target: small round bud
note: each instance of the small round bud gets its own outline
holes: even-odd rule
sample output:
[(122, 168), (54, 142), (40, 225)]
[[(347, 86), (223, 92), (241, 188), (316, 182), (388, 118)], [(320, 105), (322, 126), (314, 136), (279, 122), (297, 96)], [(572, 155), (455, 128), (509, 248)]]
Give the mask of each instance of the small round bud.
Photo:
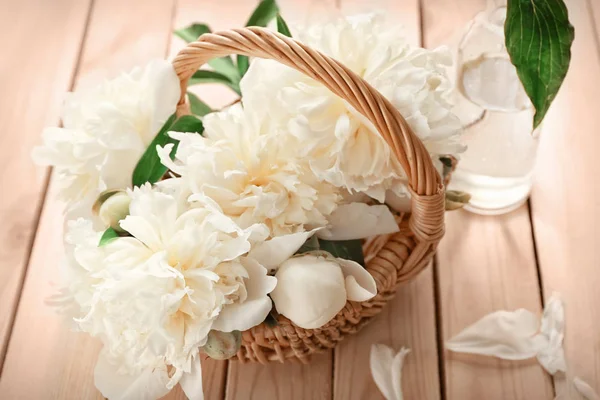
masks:
[(111, 191), (106, 191), (101, 194), (93, 207), (94, 212), (107, 227), (111, 227), (118, 232), (122, 232), (123, 230), (118, 223), (129, 214), (129, 207), (131, 200), (130, 196), (123, 190), (109, 190)]
[(210, 357), (217, 360), (223, 360), (231, 358), (237, 353), (241, 346), (242, 336), (240, 331), (224, 332), (213, 330), (211, 330), (208, 335), (207, 342), (201, 349)]

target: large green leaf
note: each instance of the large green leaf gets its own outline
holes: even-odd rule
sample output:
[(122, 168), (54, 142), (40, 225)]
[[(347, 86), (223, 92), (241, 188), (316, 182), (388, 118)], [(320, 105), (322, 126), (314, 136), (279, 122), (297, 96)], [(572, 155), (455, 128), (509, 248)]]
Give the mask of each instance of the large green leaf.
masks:
[(187, 27), (174, 31), (174, 34), (182, 39), (188, 43), (196, 41), (202, 34), (209, 33), (211, 32), (210, 28), (205, 24), (195, 23)]
[(359, 239), (354, 240), (334, 241), (319, 239), (319, 249), (330, 253), (335, 257), (355, 261), (365, 267), (365, 262), (362, 247), (362, 241)]
[(277, 14), (277, 28), (278, 32), (286, 36), (291, 37), (292, 37), (292, 35), (290, 30), (287, 24), (280, 14)]
[(189, 115), (176, 119), (176, 115), (172, 115), (163, 126), (159, 132), (143, 154), (135, 168), (132, 179), (133, 186), (141, 186), (147, 182), (154, 183), (158, 181), (166, 173), (167, 169), (160, 161), (157, 151), (157, 146), (164, 146), (169, 143), (174, 143), (174, 149), (171, 155), (173, 158), (178, 142), (167, 134), (170, 131), (203, 133), (203, 124), (197, 117)]
[(191, 111), (194, 114), (198, 116), (203, 116), (213, 111), (212, 109), (192, 92), (187, 92), (188, 97)]
[[(238, 70), (231, 57), (227, 56), (227, 57), (216, 58), (208, 61), (208, 64), (216, 71), (225, 75), (234, 82), (239, 82), (240, 78)], [(211, 33), (211, 29), (205, 24), (193, 24), (189, 26), (173, 32), (174, 34), (188, 43), (196, 41), (202, 34)]]
[(562, 0), (509, 0), (505, 25), (505, 37), (507, 50), (515, 67), (526, 92), (536, 110), (533, 124), (535, 128), (540, 124), (557, 93), (566, 75), (569, 66), (571, 55), (570, 49), (574, 38), (574, 27), (569, 23), (566, 5)]
[(241, 94), (239, 84), (233, 81), (225, 75), (215, 71), (205, 70), (198, 70), (193, 74), (188, 83), (188, 85), (204, 84), (209, 83), (220, 83), (226, 85), (238, 94)]
[[(247, 22), (245, 26), (256, 26), (265, 27), (277, 16), (279, 9), (275, 0), (261, 0)], [(249, 61), (247, 56), (237, 55), (237, 64), (240, 77), (243, 77), (249, 67)]]

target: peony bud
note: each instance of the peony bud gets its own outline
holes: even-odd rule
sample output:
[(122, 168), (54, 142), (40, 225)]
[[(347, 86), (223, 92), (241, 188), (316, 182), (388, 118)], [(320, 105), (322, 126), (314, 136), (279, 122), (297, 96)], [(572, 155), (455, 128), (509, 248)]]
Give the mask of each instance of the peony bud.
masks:
[(118, 232), (123, 232), (123, 230), (118, 223), (125, 218), (129, 213), (129, 206), (131, 199), (129, 195), (123, 190), (111, 190), (101, 193), (93, 207), (94, 212), (107, 227), (111, 227)]
[(358, 301), (364, 301), (376, 295), (376, 285), (371, 275), (359, 264), (355, 262), (334, 257), (327, 253), (319, 252), (314, 252), (291, 258), (280, 265), (276, 273), (277, 285), (271, 294), (272, 299), (278, 312), (288, 318), (298, 326), (307, 329), (315, 329), (321, 327), (331, 320), (345, 305), (347, 300)]
[(210, 357), (217, 360), (223, 360), (231, 358), (237, 353), (241, 346), (241, 342), (242, 336), (240, 331), (224, 332), (213, 330), (211, 330), (208, 335), (206, 344), (201, 349)]

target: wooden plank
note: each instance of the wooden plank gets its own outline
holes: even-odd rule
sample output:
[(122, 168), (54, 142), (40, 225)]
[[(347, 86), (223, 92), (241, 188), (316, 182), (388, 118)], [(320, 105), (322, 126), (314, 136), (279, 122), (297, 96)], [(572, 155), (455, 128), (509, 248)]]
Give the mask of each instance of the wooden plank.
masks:
[[(600, 90), (600, 66), (589, 6), (594, 2), (576, 1), (567, 1), (569, 17), (576, 30), (576, 36), (572, 49), (571, 66), (564, 83), (544, 122), (544, 128), (541, 136), (535, 185), (532, 195), (532, 216), (545, 297), (555, 291), (560, 292), (566, 303), (566, 317), (567, 323), (565, 344), (567, 361), (571, 373), (581, 377), (600, 392), (600, 348), (598, 338), (600, 327), (600, 290), (600, 245), (600, 182), (598, 178), (600, 171), (597, 154), (600, 147), (600, 138), (596, 132), (600, 123), (600, 99), (597, 94)], [(557, 384), (557, 390), (560, 394), (563, 388)]]
[(274, 363), (267, 365), (255, 364), (241, 364), (234, 362), (230, 362), (226, 395), (226, 400), (268, 400), (272, 399), (301, 400), (331, 400), (332, 386), (331, 378), (332, 362), (331, 353), (325, 353), (313, 357), (310, 363), (306, 365), (290, 362), (284, 364)]
[[(533, 240), (527, 205), (514, 212), (500, 217), (487, 217), (461, 212), (448, 213), (446, 236), (441, 244), (437, 258), (439, 312), (441, 321), (441, 337), (445, 341), (486, 314), (497, 310), (522, 308), (541, 312), (541, 302)], [(488, 358), (455, 354), (444, 352), (444, 369), (445, 397), (450, 400), (486, 399), (551, 399), (553, 395), (552, 382), (536, 361), (520, 363), (506, 362)], [(485, 9), (486, 1), (423, 0), (424, 41), (428, 48), (443, 44), (454, 45), (464, 32), (464, 26), (476, 13)]]
[[(403, 370), (403, 391), (406, 399), (440, 399), (440, 392), (436, 330), (434, 291), (432, 267), (428, 267), (417, 279), (399, 288), (396, 296), (378, 317), (359, 333), (344, 340), (335, 350), (334, 379), (334, 398), (342, 400), (375, 399), (383, 398), (373, 381), (369, 365), (369, 357), (372, 344), (381, 343), (388, 345), (397, 350), (404, 346), (411, 349)], [(420, 40), (419, 7), (418, 1), (402, 1), (381, 0), (374, 4), (357, 1), (343, 0), (342, 5), (343, 14), (350, 14), (368, 11), (371, 6), (385, 11), (391, 22), (400, 23), (404, 26), (407, 38), (414, 44), (418, 44)]]
[[(58, 282), (58, 266), (62, 256), (62, 206), (53, 198), (52, 191), (45, 203), (35, 241), (4, 367), (0, 382), (0, 397), (10, 399), (89, 399), (102, 398), (93, 386), (93, 371), (99, 344), (87, 335), (72, 333), (58, 316), (44, 304), (44, 300), (58, 289), (49, 282)], [(81, 76), (87, 76), (88, 84), (94, 79), (111, 76), (122, 70), (145, 62), (152, 57), (164, 57), (167, 48), (174, 1), (154, 0), (137, 0), (128, 2), (128, 11), (124, 11), (122, 0), (95, 0), (81, 63)], [(51, 19), (70, 26), (72, 15), (67, 7)], [(57, 2), (52, 2), (52, 7), (41, 13), (46, 19)], [(45, 65), (46, 57), (51, 57), (52, 50), (42, 56)], [(45, 124), (57, 124), (54, 119)], [(63, 72), (61, 68), (56, 76), (60, 77)], [(54, 82), (50, 76), (49, 81)]]
[(16, 2), (4, 2), (0, 14), (0, 46), (4, 54), (0, 67), (0, 85), (2, 92), (0, 99), (0, 150), (2, 162), (0, 170), (0, 186), (4, 192), (0, 199), (0, 218), (3, 222), (3, 228), (0, 233), (0, 370), (3, 361), (16, 307), (20, 293), (31, 246), (47, 181), (47, 171), (35, 168), (30, 157), (31, 148), (38, 143), (40, 133), (45, 125), (57, 123), (63, 95), (71, 86), (91, 1), (59, 0), (50, 3), (44, 0), (26, 0)]
[(420, 399), (427, 400), (440, 398), (440, 382), (438, 368), (438, 353), (436, 340), (435, 309), (432, 267), (430, 266), (413, 281), (399, 289), (394, 300), (390, 302), (378, 317), (357, 334), (344, 340), (335, 350), (334, 387), (334, 398), (342, 400), (375, 399), (383, 399), (371, 376), (369, 360), (371, 346), (376, 343), (383, 343), (397, 350), (404, 346), (410, 348), (411, 352), (406, 359), (403, 371), (403, 394), (406, 399)]
[[(447, 213), (447, 231), (438, 253), (438, 283), (442, 336), (445, 341), (488, 313), (503, 309), (512, 310), (520, 308), (541, 312), (541, 303), (529, 217), (527, 207), (523, 206), (514, 212), (503, 216), (493, 217), (479, 216), (462, 211)], [(535, 360), (524, 362), (503, 362), (497, 359), (444, 352), (446, 399), (524, 400), (553, 398), (553, 388), (549, 377)]]

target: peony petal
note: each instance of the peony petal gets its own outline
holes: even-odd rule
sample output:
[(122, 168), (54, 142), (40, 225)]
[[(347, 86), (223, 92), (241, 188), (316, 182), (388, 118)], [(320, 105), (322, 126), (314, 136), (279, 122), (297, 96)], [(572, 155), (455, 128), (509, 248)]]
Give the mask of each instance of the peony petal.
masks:
[(370, 361), (370, 365), (371, 373), (376, 385), (385, 398), (388, 400), (394, 399), (394, 388), (392, 382), (391, 367), (394, 357), (393, 351), (390, 347), (380, 344), (375, 344), (371, 346)]
[(391, 370), (392, 380), (393, 387), (395, 395), (395, 400), (403, 400), (402, 385), (402, 370), (405, 358), (411, 350), (403, 348), (396, 354), (393, 361)]
[(182, 389), (185, 394), (189, 400), (204, 400), (201, 364), (200, 356), (198, 355), (191, 361), (191, 372), (183, 374), (181, 379), (179, 382)]
[(374, 297), (377, 293), (377, 288), (375, 280), (367, 270), (355, 261), (338, 258), (336, 259), (340, 266), (345, 277), (345, 286), (347, 294), (347, 299), (353, 301), (365, 301)]
[(405, 356), (411, 351), (403, 347), (396, 355), (390, 347), (380, 344), (376, 344), (371, 347), (370, 362), (371, 373), (378, 388), (387, 400), (402, 400), (403, 398), (401, 383), (402, 383), (402, 370)]
[(166, 395), (169, 391), (167, 384), (169, 381), (166, 365), (154, 368), (149, 368), (145, 370), (140, 374), (136, 376), (121, 374), (117, 372), (118, 367), (108, 362), (104, 349), (100, 354), (94, 372), (94, 380), (96, 386), (103, 396), (111, 400), (154, 400)]
[(344, 240), (359, 239), (377, 235), (380, 235), (398, 232), (399, 228), (394, 217), (386, 205), (380, 205), (370, 206), (363, 203), (352, 203), (350, 204), (341, 205), (329, 216), (329, 228), (321, 231), (316, 234), (321, 238), (332, 240)]
[(577, 391), (587, 400), (600, 400), (600, 397), (591, 386), (580, 378), (576, 376), (573, 381), (573, 384)]
[(271, 294), (274, 303), (278, 312), (288, 318), (297, 325), (305, 329), (313, 329), (320, 328), (332, 319), (346, 305), (346, 293), (343, 274), (336, 262), (327, 260), (326, 258), (307, 254), (302, 256), (292, 258), (282, 263), (276, 274), (277, 285)]
[(313, 235), (316, 230), (300, 232), (292, 234), (279, 236), (258, 244), (249, 252), (249, 257), (254, 259), (268, 270), (273, 270), (278, 268), (282, 263), (288, 259)]
[(247, 293), (247, 299), (242, 303), (233, 303), (225, 306), (221, 311), (219, 315), (212, 325), (212, 329), (226, 332), (230, 332), (235, 330), (244, 331), (249, 329), (263, 322), (273, 307), (271, 300), (267, 295), (273, 291), (277, 283), (276, 277), (267, 276), (267, 270), (255, 260), (248, 258), (241, 258), (242, 263), (248, 272), (248, 278), (245, 280)]
[(559, 294), (554, 293), (545, 306), (541, 322), (540, 334), (538, 338), (541, 344), (537, 357), (540, 364), (552, 375), (559, 371), (566, 372), (566, 361), (563, 347), (564, 331), (565, 327), (564, 306)]
[(447, 342), (446, 346), (449, 350), (457, 352), (487, 355), (510, 360), (520, 360), (534, 357), (538, 351), (539, 343), (534, 337), (538, 329), (538, 319), (535, 314), (523, 309), (519, 309), (513, 312), (499, 311), (489, 314), (467, 328)]

